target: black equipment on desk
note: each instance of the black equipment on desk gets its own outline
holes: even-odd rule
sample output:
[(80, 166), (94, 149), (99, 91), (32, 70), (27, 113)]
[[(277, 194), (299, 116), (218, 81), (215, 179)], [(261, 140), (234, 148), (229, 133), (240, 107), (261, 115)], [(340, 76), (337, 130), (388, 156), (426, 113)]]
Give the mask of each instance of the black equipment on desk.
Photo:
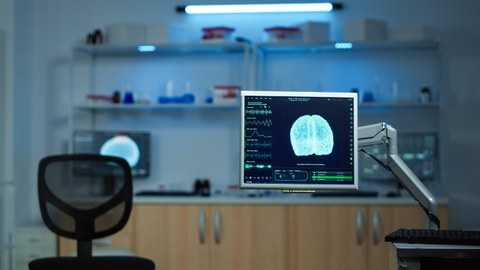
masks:
[(144, 190), (140, 191), (135, 194), (137, 196), (177, 196), (175, 197), (182, 196), (210, 196), (210, 183), (209, 179), (197, 179), (194, 184), (194, 190), (192, 191), (174, 190)]
[(389, 242), (400, 243), (423, 244), (432, 244), (455, 245), (480, 245), (480, 231), (447, 230), (416, 229), (399, 229), (385, 236), (385, 241)]

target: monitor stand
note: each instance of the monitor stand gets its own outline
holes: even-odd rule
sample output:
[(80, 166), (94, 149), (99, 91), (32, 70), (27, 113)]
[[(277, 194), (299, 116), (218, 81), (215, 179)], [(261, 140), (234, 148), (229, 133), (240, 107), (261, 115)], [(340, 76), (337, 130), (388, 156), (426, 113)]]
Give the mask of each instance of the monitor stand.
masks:
[(377, 124), (362, 126), (358, 128), (358, 144), (359, 150), (361, 147), (382, 144), (387, 144), (387, 163), (382, 165), (394, 175), (397, 180), (411, 195), (420, 205), (422, 207), (429, 218), (429, 229), (440, 229), (440, 222), (437, 216), (438, 214), (438, 207), (437, 202), (433, 195), (399, 156), (398, 154), (397, 131), (391, 126), (385, 123), (379, 123)]

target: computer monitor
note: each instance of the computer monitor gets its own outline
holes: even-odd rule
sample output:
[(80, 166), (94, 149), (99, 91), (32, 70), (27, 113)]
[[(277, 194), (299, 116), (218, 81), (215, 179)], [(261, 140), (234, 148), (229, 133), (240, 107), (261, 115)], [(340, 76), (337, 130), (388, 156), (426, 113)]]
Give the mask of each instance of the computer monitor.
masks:
[(128, 163), (132, 170), (132, 176), (138, 178), (148, 177), (150, 173), (150, 133), (146, 132), (118, 131), (81, 130), (75, 130), (73, 136), (73, 153), (84, 153), (116, 156), (124, 158)]
[(357, 93), (307, 92), (267, 91), (241, 91), (241, 98), (241, 188), (280, 189), (290, 191), (328, 189), (346, 189), (354, 190), (358, 189), (358, 167), (357, 136), (358, 116)]

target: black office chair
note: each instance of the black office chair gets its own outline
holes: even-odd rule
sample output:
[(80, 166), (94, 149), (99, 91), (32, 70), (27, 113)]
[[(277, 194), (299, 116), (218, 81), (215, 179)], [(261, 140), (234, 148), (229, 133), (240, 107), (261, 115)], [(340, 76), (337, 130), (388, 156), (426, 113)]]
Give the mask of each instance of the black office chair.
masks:
[(86, 154), (73, 154), (44, 157), (40, 162), (38, 172), (38, 191), (41, 213), (44, 221), (48, 228), (59, 236), (77, 240), (77, 255), (73, 257), (62, 257), (42, 258), (34, 260), (29, 263), (30, 270), (118, 270), (155, 270), (155, 264), (149, 259), (132, 256), (92, 256), (92, 240), (108, 236), (120, 231), (128, 221), (132, 206), (132, 179), (130, 167), (124, 159), (115, 157)]

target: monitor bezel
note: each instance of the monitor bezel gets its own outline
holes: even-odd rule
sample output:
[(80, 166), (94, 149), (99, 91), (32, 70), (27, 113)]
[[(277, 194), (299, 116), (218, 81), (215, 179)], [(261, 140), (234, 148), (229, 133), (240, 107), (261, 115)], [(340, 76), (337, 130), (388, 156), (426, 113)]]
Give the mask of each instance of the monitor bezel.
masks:
[[(239, 187), (243, 189), (272, 189), (288, 191), (311, 190), (350, 190), (354, 191), (359, 189), (358, 155), (358, 97), (357, 93), (351, 92), (315, 92), (293, 91), (273, 91), (251, 90), (242, 90), (240, 104), (241, 112), (240, 116), (241, 120), (240, 165), (240, 183)], [(353, 142), (354, 153), (353, 158), (353, 178), (354, 180), (352, 184), (313, 184), (287, 183), (270, 184), (258, 183), (246, 183), (244, 180), (245, 158), (245, 96), (260, 96), (283, 97), (309, 97), (332, 98), (352, 98), (354, 107), (353, 112), (354, 123)]]

